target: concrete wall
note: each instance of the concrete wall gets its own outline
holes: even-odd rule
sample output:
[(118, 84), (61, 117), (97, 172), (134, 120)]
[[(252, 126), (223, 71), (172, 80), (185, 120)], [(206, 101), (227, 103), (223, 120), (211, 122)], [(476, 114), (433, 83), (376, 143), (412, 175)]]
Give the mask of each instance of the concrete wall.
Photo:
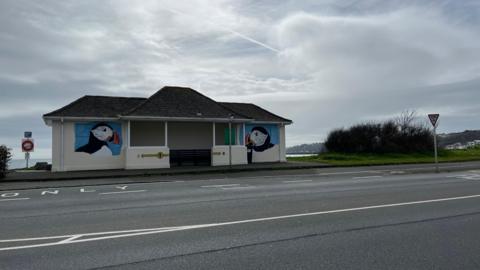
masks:
[(139, 146), (165, 146), (165, 122), (141, 121), (130, 121), (130, 146), (138, 147)]
[(204, 123), (182, 122), (168, 122), (168, 145), (169, 149), (173, 150), (198, 149), (211, 149), (213, 142), (213, 132), (212, 123)]
[(273, 147), (266, 150), (262, 152), (259, 152), (253, 151), (252, 156), (252, 161), (253, 163), (272, 162), (279, 162), (280, 160), (279, 152), (280, 146), (278, 145), (274, 145)]
[(86, 170), (109, 169), (122, 169), (125, 165), (125, 155), (126, 143), (125, 136), (127, 133), (126, 123), (122, 123), (122, 132), (121, 136), (122, 144), (122, 149), (120, 155), (114, 156), (96, 156), (81, 152), (75, 152), (75, 122), (67, 121), (63, 123), (64, 136), (63, 159), (63, 169), (61, 159), (62, 155), (61, 138), (62, 126), (60, 121), (53, 121), (52, 126), (52, 171), (71, 171)]
[[(222, 166), (229, 165), (229, 146), (214, 146), (212, 149), (212, 166)], [(232, 165), (247, 164), (247, 149), (245, 146), (237, 145), (231, 145), (232, 153)]]
[(125, 169), (141, 169), (164, 168), (170, 168), (169, 155), (169, 147), (131, 147), (126, 150), (126, 160)]
[[(62, 171), (108, 169), (116, 169), (165, 168), (169, 167), (169, 156), (161, 158), (144, 156), (161, 152), (168, 155), (170, 149), (212, 149), (212, 153), (220, 152), (220, 155), (212, 155), (212, 166), (228, 165), (228, 145), (218, 145), (213, 148), (213, 132), (212, 123), (168, 122), (168, 147), (164, 146), (164, 127), (163, 122), (138, 122), (132, 125), (138, 131), (144, 131), (145, 134), (132, 135), (131, 141), (136, 145), (155, 144), (162, 144), (161, 146), (145, 147), (134, 147), (127, 150), (127, 122), (121, 123), (122, 127), (122, 149), (120, 155), (114, 156), (96, 156), (80, 152), (75, 152), (75, 122), (64, 122), (63, 169), (61, 160), (62, 154), (61, 140), (62, 128), (60, 121), (52, 121), (52, 171)], [(286, 149), (285, 126), (281, 125), (279, 129), (279, 144), (262, 152), (253, 152), (253, 162), (286, 162)], [(246, 147), (241, 145), (232, 145), (232, 164), (246, 164), (247, 160)], [(229, 124), (216, 124), (217, 144), (224, 144), (224, 129)], [(153, 136), (146, 133), (153, 133)]]

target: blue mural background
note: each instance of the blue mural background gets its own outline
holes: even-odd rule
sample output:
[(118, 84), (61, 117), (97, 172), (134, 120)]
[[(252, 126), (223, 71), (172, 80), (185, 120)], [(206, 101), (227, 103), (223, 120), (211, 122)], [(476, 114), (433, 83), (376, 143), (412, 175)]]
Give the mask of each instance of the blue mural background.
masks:
[[(75, 150), (89, 142), (90, 132), (92, 128), (100, 122), (88, 122), (84, 123), (75, 123)], [(103, 122), (112, 127), (113, 131), (117, 133), (119, 141), (118, 145), (112, 142), (107, 142), (108, 148), (112, 151), (112, 155), (117, 156), (115, 155), (120, 155), (122, 146), (122, 129), (120, 123), (110, 122)]]
[[(250, 134), (251, 133), (253, 128), (256, 127), (262, 127), (267, 130), (270, 136), (270, 143), (274, 144), (275, 145), (279, 144), (279, 129), (278, 125), (274, 124), (246, 124), (245, 126), (245, 130), (246, 134)], [(242, 129), (241, 128), (240, 133), (242, 137), (245, 136)]]

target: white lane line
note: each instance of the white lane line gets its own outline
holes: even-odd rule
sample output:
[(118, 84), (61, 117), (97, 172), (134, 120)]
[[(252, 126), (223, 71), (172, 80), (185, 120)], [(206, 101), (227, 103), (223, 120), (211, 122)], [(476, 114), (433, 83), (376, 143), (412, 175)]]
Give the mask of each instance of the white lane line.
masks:
[(461, 175), (447, 176), (447, 178), (455, 178), (469, 180), (480, 180), (480, 174), (464, 174), (466, 175)]
[(375, 175), (377, 176), (368, 176), (356, 177), (351, 178), (353, 179), (372, 179), (379, 178), (383, 178), (383, 176)]
[(129, 191), (123, 191), (113, 192), (109, 192), (99, 193), (99, 195), (106, 195), (113, 194), (117, 194), (132, 193), (144, 192), (147, 190), (133, 190)]
[(284, 183), (299, 183), (308, 182), (312, 182), (312, 180), (291, 180), (289, 181), (281, 181)]
[(13, 198), (9, 199), (0, 199), (0, 202), (5, 201), (9, 201), (24, 200), (28, 200), (31, 198)]
[[(22, 239), (14, 239), (0, 240), (0, 242), (6, 242), (27, 241), (32, 239), (36, 240), (43, 239), (64, 239), (64, 240), (48, 243), (0, 248), (0, 251), (52, 246), (77, 243), (127, 237), (162, 233), (169, 232), (190, 230), (194, 229), (215, 227), (232, 225), (285, 219), (301, 217), (313, 216), (330, 214), (346, 212), (350, 212), (374, 209), (412, 205), (416, 205), (468, 199), (480, 198), (480, 194), (474, 195), (426, 200), (405, 202), (399, 203), (376, 205), (351, 208), (331, 210), (307, 213), (296, 214), (261, 218), (242, 220), (227, 222), (207, 224), (192, 225), (173, 227), (163, 227), (146, 229), (118, 231), (98, 233), (75, 234), (71, 235), (42, 237)], [(72, 238), (77, 236), (82, 237), (89, 236), (104, 235), (107, 234), (114, 234), (116, 235), (101, 236), (92, 238), (82, 239)]]
[(220, 188), (229, 187), (240, 186), (240, 184), (226, 184), (222, 185), (211, 185), (201, 186), (201, 188)]
[(220, 189), (225, 190), (233, 190), (244, 189), (248, 189), (255, 188), (255, 186), (234, 186), (232, 187), (223, 187)]

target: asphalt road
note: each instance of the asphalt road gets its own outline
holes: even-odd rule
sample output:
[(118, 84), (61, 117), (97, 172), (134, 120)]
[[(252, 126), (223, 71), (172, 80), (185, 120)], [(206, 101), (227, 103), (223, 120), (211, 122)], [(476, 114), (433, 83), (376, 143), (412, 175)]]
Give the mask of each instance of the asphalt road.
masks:
[(147, 183), (0, 191), (0, 269), (304, 269), (480, 269), (480, 170), (469, 170), (446, 173), (409, 174), (400, 170), (371, 170), (364, 168), (312, 173), (292, 172), (270, 175), (247, 175), (200, 180)]

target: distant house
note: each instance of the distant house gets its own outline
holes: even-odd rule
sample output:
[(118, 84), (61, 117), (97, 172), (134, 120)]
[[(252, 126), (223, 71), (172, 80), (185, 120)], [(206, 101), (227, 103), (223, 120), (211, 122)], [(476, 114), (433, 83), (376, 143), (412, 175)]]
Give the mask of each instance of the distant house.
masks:
[(113, 97), (109, 96), (85, 96), (57, 110), (43, 115), (44, 122), (52, 128), (52, 171), (63, 171), (109, 169), (131, 169), (168, 168), (172, 166), (193, 165), (209, 165), (213, 166), (242, 164), (262, 162), (286, 162), (285, 141), (285, 125), (290, 125), (292, 121), (272, 113), (254, 104), (217, 102), (190, 88), (168, 86), (163, 88), (148, 98)]

